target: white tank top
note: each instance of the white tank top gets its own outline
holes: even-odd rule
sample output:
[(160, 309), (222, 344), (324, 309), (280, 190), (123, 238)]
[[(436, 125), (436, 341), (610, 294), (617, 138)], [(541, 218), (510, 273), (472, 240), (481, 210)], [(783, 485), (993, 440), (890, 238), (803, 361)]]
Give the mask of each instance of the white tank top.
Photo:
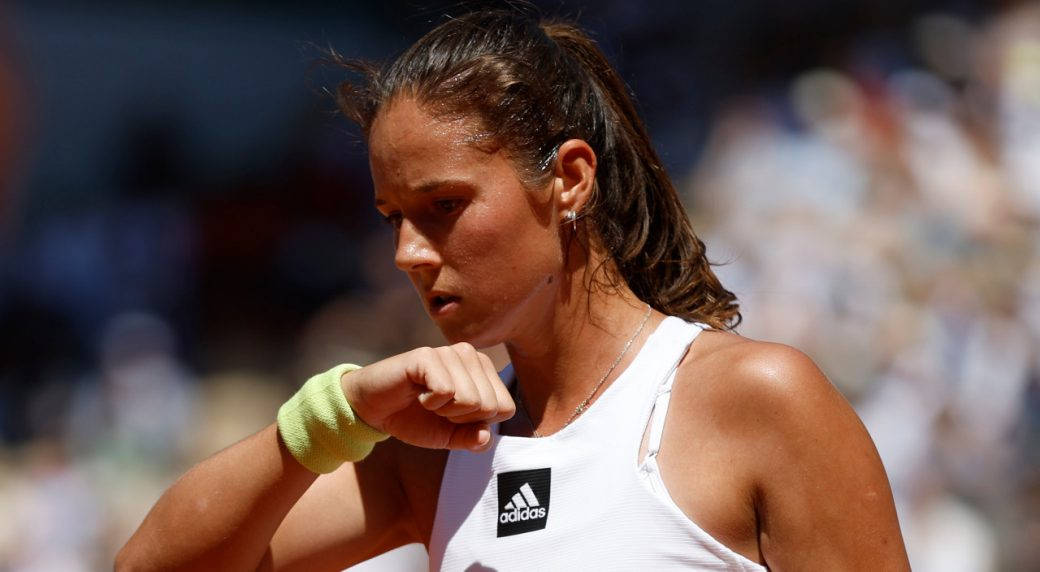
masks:
[[(629, 367), (608, 387), (586, 412), (555, 434), (540, 439), (499, 435), (496, 426), (493, 449), (483, 454), (452, 450), (445, 467), (429, 549), (431, 570), (463, 571), (688, 569), (757, 571), (766, 569), (726, 547), (694, 524), (672, 500), (661, 478), (656, 460), (676, 366), (703, 327), (669, 316), (656, 329)], [(652, 416), (646, 460), (638, 462), (641, 440)], [(502, 372), (507, 382), (513, 378), (511, 367)]]

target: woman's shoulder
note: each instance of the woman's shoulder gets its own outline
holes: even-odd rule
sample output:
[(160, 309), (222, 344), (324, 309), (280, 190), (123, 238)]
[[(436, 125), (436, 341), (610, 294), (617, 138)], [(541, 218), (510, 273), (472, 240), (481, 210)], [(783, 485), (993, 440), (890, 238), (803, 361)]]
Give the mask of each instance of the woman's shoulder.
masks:
[(755, 340), (726, 331), (704, 330), (690, 347), (677, 372), (677, 392), (682, 397), (679, 406), (697, 408), (720, 419), (739, 424), (750, 424), (760, 433), (765, 426), (780, 431), (786, 429), (801, 431), (815, 418), (818, 422), (834, 415), (844, 418), (854, 414), (848, 403), (807, 354), (789, 345)]
[[(808, 562), (825, 569), (866, 568), (865, 563), (887, 562), (885, 569), (907, 569), (890, 490), (883, 467), (867, 431), (848, 402), (806, 354), (790, 346), (751, 340), (734, 334), (708, 330), (692, 344), (677, 373), (673, 401), (679, 410), (670, 410), (669, 419), (680, 438), (673, 441), (677, 458), (707, 458), (715, 461), (710, 465), (678, 465), (679, 482), (696, 493), (697, 481), (713, 470), (721, 474), (718, 487), (735, 486), (739, 497), (754, 499), (759, 552), (775, 567), (805, 568)], [(682, 472), (684, 466), (699, 469)]]
[(679, 375), (688, 375), (695, 371), (711, 372), (714, 376), (721, 376), (733, 390), (745, 390), (768, 393), (796, 389), (808, 389), (821, 384), (830, 385), (811, 358), (799, 349), (785, 344), (751, 339), (731, 332), (708, 329), (701, 333), (691, 346), (680, 367)]

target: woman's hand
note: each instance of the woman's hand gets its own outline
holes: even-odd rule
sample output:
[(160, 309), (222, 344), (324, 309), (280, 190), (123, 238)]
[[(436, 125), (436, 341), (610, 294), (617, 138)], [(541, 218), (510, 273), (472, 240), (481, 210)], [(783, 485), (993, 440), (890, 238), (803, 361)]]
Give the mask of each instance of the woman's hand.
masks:
[(515, 404), (488, 357), (474, 349), (473, 345), (462, 343), (435, 348), (420, 348), (389, 358), (342, 376), (341, 383), (345, 396), (357, 415), (368, 424), (405, 442), (419, 447), (484, 450), (492, 443), (489, 424), (509, 419), (515, 412)]

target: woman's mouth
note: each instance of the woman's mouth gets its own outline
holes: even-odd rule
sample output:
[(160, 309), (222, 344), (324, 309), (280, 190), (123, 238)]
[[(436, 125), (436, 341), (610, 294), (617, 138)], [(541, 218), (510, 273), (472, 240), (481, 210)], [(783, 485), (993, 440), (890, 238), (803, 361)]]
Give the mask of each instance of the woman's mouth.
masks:
[(451, 310), (458, 305), (459, 297), (450, 295), (435, 295), (429, 299), (429, 306), (431, 314), (435, 315), (439, 315)]

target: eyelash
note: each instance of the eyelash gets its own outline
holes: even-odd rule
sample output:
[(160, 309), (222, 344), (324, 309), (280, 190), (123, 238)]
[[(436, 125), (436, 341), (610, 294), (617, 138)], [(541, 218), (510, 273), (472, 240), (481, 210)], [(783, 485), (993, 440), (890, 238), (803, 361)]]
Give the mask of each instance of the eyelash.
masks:
[(445, 214), (449, 214), (456, 211), (461, 204), (461, 199), (441, 199), (434, 201), (434, 205)]
[[(433, 204), (440, 214), (450, 215), (456, 213), (462, 205), (462, 199), (438, 199), (433, 202)], [(399, 228), (403, 219), (403, 215), (399, 212), (394, 212), (383, 217), (384, 222), (395, 229)]]

